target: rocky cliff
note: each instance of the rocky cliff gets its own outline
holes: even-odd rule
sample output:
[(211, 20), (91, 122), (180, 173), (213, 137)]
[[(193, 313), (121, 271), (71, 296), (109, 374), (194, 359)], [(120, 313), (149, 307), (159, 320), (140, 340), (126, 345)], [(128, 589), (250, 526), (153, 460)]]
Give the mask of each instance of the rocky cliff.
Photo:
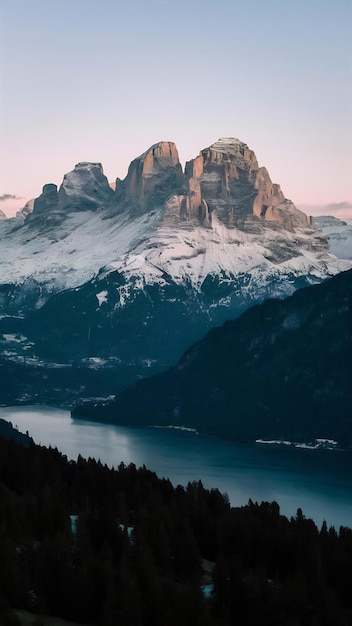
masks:
[(176, 218), (179, 228), (191, 223), (210, 228), (213, 213), (216, 212), (218, 219), (229, 228), (236, 227), (247, 232), (259, 232), (260, 225), (286, 229), (292, 232), (296, 228), (306, 228), (310, 226), (309, 220), (306, 215), (297, 209), (291, 201), (286, 199), (279, 185), (273, 184), (265, 167), (259, 167), (255, 154), (246, 144), (235, 138), (223, 138), (200, 152), (199, 156), (187, 163), (183, 174), (175, 143), (160, 141), (131, 163), (127, 176), (124, 181), (116, 180), (116, 205), (129, 208), (132, 215), (139, 214), (169, 202), (166, 207), (165, 219)]
[(75, 211), (83, 211), (87, 210), (94, 211), (103, 206), (108, 207), (114, 195), (100, 163), (91, 163), (83, 162), (77, 164), (73, 170), (65, 175), (59, 190), (56, 185), (51, 183), (44, 185), (41, 195), (34, 200), (32, 210), (23, 211), (28, 218), (27, 223), (36, 226), (41, 232), (49, 226), (56, 227), (69, 214)]
[(279, 185), (273, 184), (265, 167), (259, 167), (255, 154), (247, 145), (235, 138), (223, 138), (201, 152), (199, 157), (187, 163), (185, 173), (188, 178), (189, 189), (188, 196), (190, 204), (202, 219), (211, 218), (212, 212), (216, 210), (220, 220), (228, 227), (235, 227), (248, 232), (258, 232), (259, 223), (273, 227), (281, 227), (291, 231), (295, 228), (305, 228), (309, 226), (309, 221), (306, 215), (296, 209), (292, 202), (286, 199)]
[(127, 176), (124, 181), (117, 180), (115, 190), (117, 206), (129, 209), (132, 215), (137, 215), (163, 204), (172, 193), (177, 193), (182, 186), (182, 168), (180, 163), (177, 149), (174, 143), (163, 141), (150, 147), (147, 151), (137, 158), (130, 164)]
[(58, 192), (55, 184), (45, 184), (42, 193), (34, 202), (33, 212), (29, 219), (32, 223), (40, 218), (42, 222), (55, 224), (73, 211), (95, 210), (100, 209), (112, 215), (127, 211), (132, 219), (157, 208), (164, 207), (164, 219), (167, 224), (174, 220), (180, 228), (195, 224), (210, 228), (214, 214), (228, 228), (237, 228), (245, 232), (258, 233), (262, 226), (275, 229), (283, 229), (292, 232), (297, 228), (310, 228), (310, 222), (307, 216), (296, 208), (290, 200), (286, 199), (279, 185), (273, 183), (266, 168), (259, 166), (254, 152), (243, 142), (234, 138), (222, 138), (207, 148), (203, 149), (197, 157), (186, 163), (184, 173), (180, 163), (177, 148), (173, 142), (162, 141), (153, 145), (130, 164), (125, 180), (117, 179), (113, 190), (104, 174), (102, 164), (82, 162), (76, 165), (73, 171), (66, 174)]

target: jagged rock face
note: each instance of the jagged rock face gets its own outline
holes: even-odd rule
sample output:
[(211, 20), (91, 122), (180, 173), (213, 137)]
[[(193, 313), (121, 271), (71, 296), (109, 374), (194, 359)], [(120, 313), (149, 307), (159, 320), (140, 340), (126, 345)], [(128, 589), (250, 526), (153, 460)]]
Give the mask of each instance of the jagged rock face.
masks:
[(262, 225), (273, 228), (283, 228), (292, 232), (295, 228), (307, 228), (310, 222), (305, 214), (297, 210), (291, 201), (286, 199), (279, 185), (273, 184), (265, 167), (259, 167), (255, 154), (246, 144), (235, 138), (223, 138), (201, 151), (196, 158), (187, 163), (183, 174), (175, 144), (170, 142), (158, 142), (131, 163), (127, 176), (124, 181), (117, 179), (115, 195), (116, 211), (128, 208), (132, 216), (140, 215), (156, 207), (165, 206), (165, 224), (186, 228), (197, 226), (211, 227), (213, 211), (228, 228), (237, 227), (246, 232), (259, 233)]
[(64, 179), (59, 191), (58, 199), (60, 209), (74, 208), (96, 210), (98, 207), (110, 202), (114, 194), (104, 173), (101, 163), (94, 163), (82, 162), (75, 166), (74, 170), (64, 176)]
[(6, 217), (5, 213), (1, 210), (0, 211), (0, 220), (2, 220), (6, 219)]
[(56, 209), (58, 204), (58, 198), (57, 185), (50, 183), (43, 186), (42, 194), (34, 200), (33, 210), (33, 214), (36, 216), (50, 213)]
[(182, 169), (179, 160), (178, 152), (174, 143), (162, 141), (154, 145), (130, 164), (127, 176), (121, 185), (121, 181), (117, 181), (116, 192), (118, 201), (129, 207), (132, 214), (137, 215), (156, 206), (160, 206), (167, 198), (178, 190), (182, 184)]
[(25, 223), (33, 230), (39, 228), (42, 232), (46, 232), (57, 224), (59, 217), (58, 197), (57, 184), (49, 183), (43, 186), (42, 193), (39, 197), (31, 201), (29, 201), (17, 216), (21, 219), (25, 218)]
[(66, 174), (58, 192), (56, 185), (51, 183), (44, 185), (41, 195), (34, 200), (32, 212), (29, 202), (22, 211), (29, 207), (24, 216), (28, 215), (28, 223), (32, 226), (36, 226), (39, 222), (42, 232), (55, 226), (63, 220), (70, 212), (89, 210), (94, 211), (103, 206), (108, 206), (114, 194), (104, 174), (101, 163), (93, 163), (83, 162), (76, 165), (73, 171)]
[(215, 211), (218, 218), (229, 228), (236, 227), (248, 233), (259, 233), (262, 226), (275, 229), (282, 228), (292, 232), (296, 228), (306, 228), (310, 225), (307, 216), (298, 210), (291, 201), (286, 199), (279, 185), (273, 184), (265, 167), (259, 167), (255, 154), (246, 144), (235, 138), (223, 138), (201, 151), (196, 158), (187, 163), (183, 174), (176, 146), (173, 142), (162, 141), (155, 144), (131, 163), (126, 177), (123, 181), (116, 179), (115, 191), (109, 184), (100, 163), (78, 163), (72, 172), (66, 174), (58, 193), (55, 185), (45, 185), (41, 196), (35, 200), (31, 220), (39, 217), (49, 223), (58, 221), (70, 212), (80, 210), (95, 210), (102, 207), (112, 216), (127, 210), (132, 218), (145, 214), (158, 207), (163, 207), (166, 225), (190, 228), (200, 225), (209, 228)]
[(202, 150), (199, 157), (187, 163), (185, 172), (188, 179), (189, 190), (188, 201), (193, 210), (193, 215), (198, 210), (202, 220), (211, 221), (211, 213), (216, 210), (220, 220), (229, 227), (237, 227), (248, 232), (258, 232), (259, 223), (273, 227), (282, 227), (291, 231), (295, 228), (306, 228), (309, 224), (307, 216), (303, 213), (297, 210), (291, 201), (286, 200), (280, 186), (272, 183), (268, 171), (263, 167), (259, 168), (255, 154), (247, 145), (235, 138), (225, 138)]

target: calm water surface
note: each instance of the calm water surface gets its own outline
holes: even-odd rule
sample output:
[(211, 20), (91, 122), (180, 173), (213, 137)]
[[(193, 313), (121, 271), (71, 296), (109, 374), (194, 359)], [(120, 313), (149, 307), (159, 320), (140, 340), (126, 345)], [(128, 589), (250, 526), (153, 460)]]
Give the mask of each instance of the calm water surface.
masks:
[(253, 501), (277, 501), (283, 514), (291, 516), (301, 507), (305, 516), (312, 517), (319, 527), (323, 520), (337, 528), (341, 525), (352, 526), (352, 453), (338, 451), (294, 449), (282, 447), (237, 444), (216, 438), (183, 431), (146, 428), (132, 428), (94, 423), (81, 420), (72, 420), (69, 411), (51, 407), (32, 406), (28, 407), (0, 407), (0, 417), (11, 422), (24, 432), (28, 431), (37, 444), (56, 447), (74, 461), (80, 453), (84, 457), (93, 457), (116, 468), (121, 461), (127, 464), (134, 462), (137, 467), (143, 464), (161, 477), (168, 477), (175, 485), (201, 479), (205, 487), (228, 492), (232, 506), (246, 505), (250, 497)]

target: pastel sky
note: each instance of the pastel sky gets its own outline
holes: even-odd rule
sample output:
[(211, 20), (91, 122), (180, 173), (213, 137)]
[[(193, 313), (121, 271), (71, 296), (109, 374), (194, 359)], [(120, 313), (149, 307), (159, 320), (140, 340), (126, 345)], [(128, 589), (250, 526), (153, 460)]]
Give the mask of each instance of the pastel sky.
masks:
[(255, 151), (260, 165), (266, 166), (274, 182), (280, 183), (286, 196), (297, 204), (312, 208), (312, 214), (340, 205), (339, 215), (352, 218), (352, 5), (350, 0), (183, 0), (162, 3), (158, 0), (4, 0), (0, 9), (1, 108), (0, 113), (0, 208), (8, 215), (31, 198), (39, 195), (43, 184), (53, 182), (59, 185), (64, 175), (79, 161), (100, 161), (110, 181), (126, 176), (129, 162), (159, 140), (175, 141), (183, 164), (220, 137), (234, 136), (245, 142)]

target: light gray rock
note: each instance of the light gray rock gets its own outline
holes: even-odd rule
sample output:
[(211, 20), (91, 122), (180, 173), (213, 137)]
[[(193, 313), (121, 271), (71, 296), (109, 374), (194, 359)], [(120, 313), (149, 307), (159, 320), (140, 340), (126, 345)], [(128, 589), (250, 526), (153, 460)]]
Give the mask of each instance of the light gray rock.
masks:
[(85, 209), (94, 210), (110, 202), (114, 195), (114, 191), (110, 187), (108, 180), (104, 174), (101, 163), (97, 163), (81, 162), (76, 165), (73, 171), (65, 174), (63, 182), (59, 190), (58, 197), (58, 204), (60, 210), (74, 209), (79, 210)]

